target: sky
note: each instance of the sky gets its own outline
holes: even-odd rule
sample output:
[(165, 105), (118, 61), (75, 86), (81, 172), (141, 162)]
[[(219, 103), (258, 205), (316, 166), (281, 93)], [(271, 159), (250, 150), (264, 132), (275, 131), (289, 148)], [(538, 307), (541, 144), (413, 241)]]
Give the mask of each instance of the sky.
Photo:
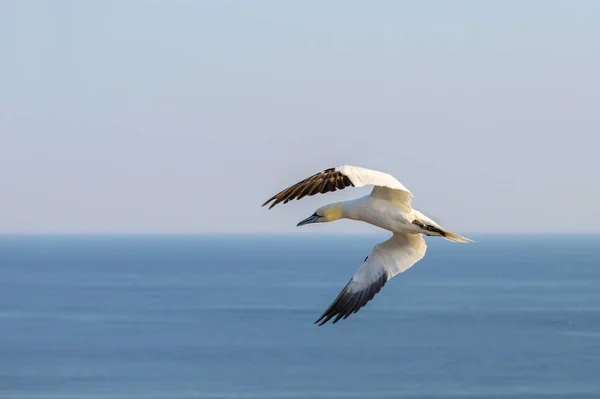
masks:
[(462, 233), (600, 232), (600, 2), (594, 1), (334, 1), (139, 1), (62, 1), (2, 0), (0, 10), (0, 233), (373, 233), (374, 227), (347, 220), (298, 228), (294, 225), (324, 204), (368, 194), (368, 187), (302, 199), (269, 211), (260, 205), (276, 192), (323, 169), (348, 163), (391, 173), (416, 195), (412, 205), (449, 229)]

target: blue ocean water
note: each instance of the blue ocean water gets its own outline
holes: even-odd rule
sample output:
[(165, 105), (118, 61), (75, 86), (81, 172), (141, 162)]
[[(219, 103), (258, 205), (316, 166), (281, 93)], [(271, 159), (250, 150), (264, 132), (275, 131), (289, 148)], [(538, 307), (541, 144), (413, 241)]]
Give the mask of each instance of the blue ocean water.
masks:
[(600, 236), (475, 236), (476, 244), (454, 244), (430, 238), (427, 256), (413, 268), (390, 281), (371, 303), (356, 314), (336, 324), (316, 327), (313, 323), (337, 295), (371, 249), (383, 236), (315, 236), (290, 237), (264, 236), (100, 236), (94, 237), (0, 236), (0, 398), (110, 399), (247, 398), (600, 398)]

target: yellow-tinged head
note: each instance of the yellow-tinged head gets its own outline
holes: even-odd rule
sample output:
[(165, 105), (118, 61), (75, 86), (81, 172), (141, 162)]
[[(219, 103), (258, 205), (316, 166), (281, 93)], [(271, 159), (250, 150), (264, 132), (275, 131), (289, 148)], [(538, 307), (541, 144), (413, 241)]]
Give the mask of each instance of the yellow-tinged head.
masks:
[(297, 226), (300, 226), (308, 224), (317, 223), (330, 222), (344, 218), (344, 207), (343, 203), (335, 203), (333, 204), (327, 205), (320, 208), (312, 215), (298, 223)]

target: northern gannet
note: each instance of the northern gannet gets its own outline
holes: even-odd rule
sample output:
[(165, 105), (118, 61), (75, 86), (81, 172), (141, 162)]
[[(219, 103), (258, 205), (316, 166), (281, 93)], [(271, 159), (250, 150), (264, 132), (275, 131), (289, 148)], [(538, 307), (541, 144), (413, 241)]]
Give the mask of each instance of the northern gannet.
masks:
[(263, 206), (272, 202), (269, 209), (280, 203), (284, 204), (292, 200), (321, 193), (333, 192), (349, 187), (375, 186), (370, 194), (354, 200), (333, 203), (319, 208), (310, 216), (297, 224), (299, 226), (315, 223), (330, 222), (344, 218), (365, 222), (392, 232), (392, 237), (374, 247), (348, 283), (331, 305), (315, 323), (321, 326), (334, 317), (333, 324), (355, 313), (376, 295), (390, 278), (408, 269), (425, 256), (426, 244), (422, 235), (442, 237), (449, 241), (465, 243), (474, 241), (443, 228), (433, 220), (411, 207), (412, 193), (390, 174), (354, 166), (345, 165), (335, 168), (330, 168), (309, 177), (281, 191), (265, 202)]

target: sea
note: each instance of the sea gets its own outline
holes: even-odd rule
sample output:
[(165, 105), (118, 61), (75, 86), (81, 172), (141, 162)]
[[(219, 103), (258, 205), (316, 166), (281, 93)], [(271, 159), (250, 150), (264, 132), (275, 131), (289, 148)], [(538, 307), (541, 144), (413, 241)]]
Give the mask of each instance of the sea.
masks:
[(600, 235), (472, 235), (476, 243), (456, 244), (429, 237), (427, 256), (414, 267), (389, 281), (380, 293), (359, 312), (344, 320), (319, 327), (313, 324), (339, 293), (375, 244), (385, 239), (386, 235), (303, 235), (206, 236), (202, 235), (114, 235), (83, 236), (0, 235), (0, 399), (115, 399), (344, 398), (471, 399), (600, 398)]

